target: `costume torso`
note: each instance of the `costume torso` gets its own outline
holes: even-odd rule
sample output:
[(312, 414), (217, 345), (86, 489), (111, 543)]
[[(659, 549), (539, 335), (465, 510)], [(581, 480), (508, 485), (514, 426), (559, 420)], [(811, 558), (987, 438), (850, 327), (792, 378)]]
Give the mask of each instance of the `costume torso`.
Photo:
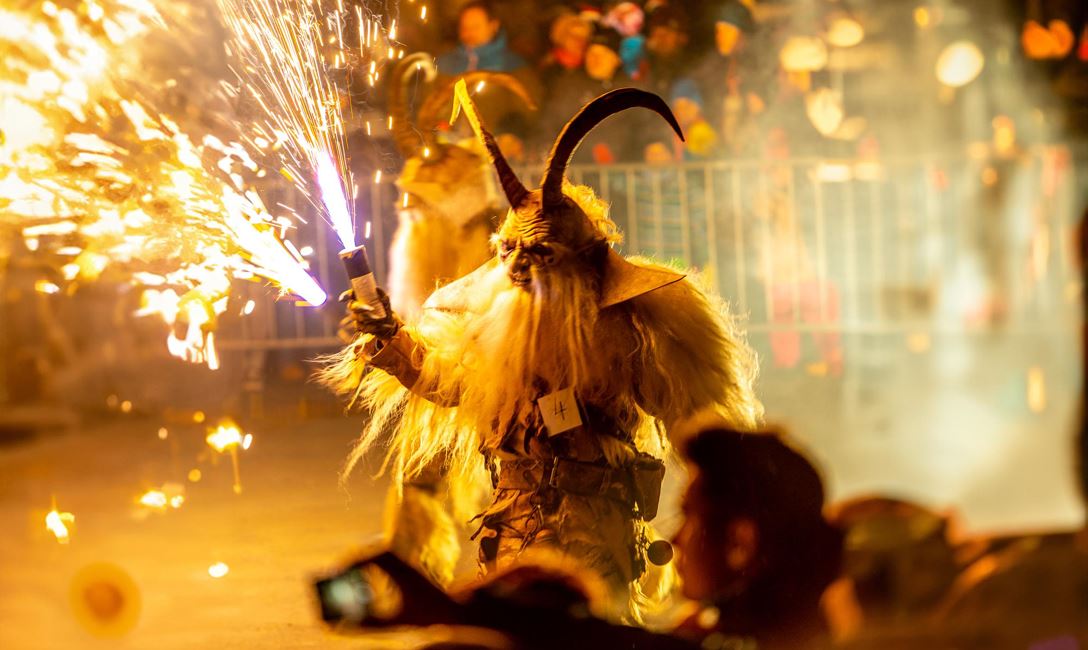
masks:
[[(518, 425), (503, 433), (496, 448), (483, 450), (488, 459), (495, 491), (492, 505), (479, 515), (480, 561), (486, 567), (500, 567), (517, 559), (524, 550), (535, 545), (549, 546), (578, 559), (618, 588), (638, 578), (644, 570), (643, 552), (647, 543), (640, 522), (655, 515), (664, 464), (638, 450), (623, 421), (633, 419), (612, 413), (614, 405), (596, 404), (580, 400), (576, 407), (583, 424), (560, 434), (550, 435), (541, 412), (539, 405), (527, 427)], [(609, 446), (614, 460), (618, 450), (627, 462), (611, 462), (604, 446)]]
[[(618, 588), (641, 576), (644, 568), (645, 522), (655, 517), (664, 463), (637, 449), (635, 428), (641, 423), (634, 370), (629, 363), (637, 347), (633, 317), (627, 299), (680, 280), (683, 276), (672, 272), (643, 270), (641, 276), (623, 272), (629, 263), (616, 253), (610, 253), (598, 319), (599, 329), (608, 333), (595, 343), (595, 356), (602, 360), (595, 373), (563, 407), (577, 410), (580, 425), (561, 432), (549, 432), (538, 399), (554, 392), (554, 387), (539, 386), (535, 395), (527, 395), (524, 416), (504, 426), (494, 422), (491, 430), (480, 432), (480, 449), (490, 471), (494, 490), (492, 504), (477, 516), (481, 563), (488, 569), (511, 563), (530, 546), (547, 545), (582, 561)], [(403, 329), (379, 350), (373, 345), (369, 351), (371, 365), (390, 373), (409, 389), (416, 385), (424, 352), (421, 344)], [(434, 293), (424, 309), (455, 313), (473, 312), (468, 293), (480, 275), (490, 271), (495, 261)]]
[[(480, 561), (485, 570), (506, 566), (532, 546), (548, 546), (577, 559), (620, 589), (643, 574), (646, 543), (643, 522), (654, 517), (665, 464), (637, 449), (633, 430), (638, 421), (637, 408), (624, 372), (616, 369), (611, 380), (570, 400), (562, 408), (576, 408), (580, 425), (551, 436), (539, 400), (550, 392), (542, 385), (537, 395), (525, 397), (537, 405), (524, 411), (530, 415), (506, 426), (482, 432), (480, 449), (490, 471), (494, 491), (491, 505), (475, 518), (478, 527), (474, 536), (480, 543)], [(403, 329), (371, 357), (371, 364), (397, 377), (408, 388), (416, 383), (421, 352), (419, 344)], [(627, 328), (616, 326), (629, 320), (622, 305), (602, 312), (614, 334)], [(624, 349), (623, 335), (612, 341), (616, 350)]]

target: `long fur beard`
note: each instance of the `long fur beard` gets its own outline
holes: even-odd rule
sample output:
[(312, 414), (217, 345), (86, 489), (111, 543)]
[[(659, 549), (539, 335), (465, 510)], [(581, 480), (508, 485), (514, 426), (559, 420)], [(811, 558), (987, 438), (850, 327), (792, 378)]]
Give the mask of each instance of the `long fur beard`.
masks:
[(449, 341), (458, 379), (460, 402), (458, 410), (473, 416), (471, 424), (481, 431), (496, 428), (503, 430), (513, 423), (526, 424), (534, 408), (535, 399), (542, 394), (568, 387), (578, 389), (591, 375), (591, 354), (597, 315), (597, 284), (588, 270), (569, 265), (535, 273), (527, 290), (512, 285), (501, 267), (496, 270), (498, 290), (487, 309), (469, 320), (463, 334)]

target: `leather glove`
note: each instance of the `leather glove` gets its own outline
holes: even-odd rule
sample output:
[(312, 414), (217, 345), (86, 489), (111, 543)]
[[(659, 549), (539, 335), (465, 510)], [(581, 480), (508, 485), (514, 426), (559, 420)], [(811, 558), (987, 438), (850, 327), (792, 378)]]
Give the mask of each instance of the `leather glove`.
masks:
[(350, 334), (352, 339), (357, 334), (370, 334), (381, 340), (388, 340), (396, 334), (402, 324), (392, 311), (388, 295), (379, 287), (377, 293), (386, 314), (379, 318), (374, 314), (374, 310), (367, 304), (356, 301), (353, 293), (350, 289), (341, 294), (339, 300), (347, 304), (347, 316), (341, 323), (341, 334)]

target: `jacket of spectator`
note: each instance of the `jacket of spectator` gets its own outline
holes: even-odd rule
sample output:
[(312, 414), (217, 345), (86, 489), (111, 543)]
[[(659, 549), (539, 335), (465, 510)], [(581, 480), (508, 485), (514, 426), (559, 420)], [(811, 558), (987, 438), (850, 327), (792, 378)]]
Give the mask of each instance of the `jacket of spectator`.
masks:
[(459, 75), (469, 71), (484, 70), (510, 73), (527, 66), (524, 59), (509, 49), (505, 30), (500, 30), (492, 41), (475, 48), (470, 48), (460, 44), (453, 50), (437, 58), (438, 69), (441, 74), (448, 75)]

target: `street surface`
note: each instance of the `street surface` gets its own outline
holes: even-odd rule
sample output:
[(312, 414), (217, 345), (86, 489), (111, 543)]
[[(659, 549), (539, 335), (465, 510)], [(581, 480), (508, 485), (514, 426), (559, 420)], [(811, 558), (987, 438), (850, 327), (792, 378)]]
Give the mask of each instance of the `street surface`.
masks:
[[(374, 647), (373, 643), (332, 635), (320, 626), (310, 586), (311, 577), (350, 558), (351, 552), (379, 539), (384, 486), (359, 473), (352, 482), (350, 494), (338, 487), (337, 473), (359, 422), (340, 418), (295, 424), (253, 425), (254, 445), (239, 455), (242, 494), (233, 494), (230, 456), (215, 458), (204, 441), (204, 426), (169, 424), (166, 441), (158, 438), (159, 419), (132, 418), (0, 445), (0, 640), (5, 650), (73, 648), (259, 648)], [(104, 562), (120, 567), (135, 582), (141, 610), (135, 627), (122, 638), (96, 638), (80, 625), (68, 600), (74, 576), (86, 566)], [(170, 481), (185, 486), (185, 500), (180, 508), (154, 512), (136, 502), (141, 494)], [(59, 510), (74, 513), (70, 544), (60, 545), (43, 523), (54, 497)], [(225, 562), (230, 571), (219, 579), (209, 576), (210, 565)], [(187, 474), (193, 467), (202, 470), (200, 482), (189, 482)]]

